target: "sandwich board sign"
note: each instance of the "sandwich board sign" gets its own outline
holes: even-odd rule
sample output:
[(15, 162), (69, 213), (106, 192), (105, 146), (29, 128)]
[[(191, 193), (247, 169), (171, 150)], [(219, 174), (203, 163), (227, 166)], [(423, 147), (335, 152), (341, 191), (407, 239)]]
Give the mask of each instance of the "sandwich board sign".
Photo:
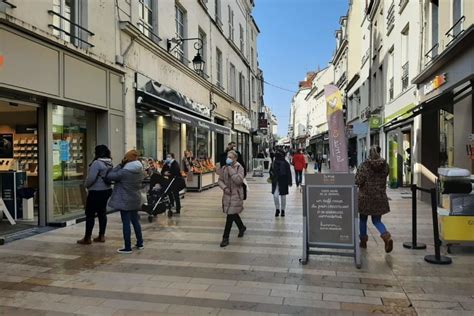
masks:
[(306, 174), (303, 192), (303, 257), (299, 260), (303, 264), (307, 264), (310, 254), (337, 255), (354, 257), (355, 264), (357, 268), (361, 268), (361, 260), (359, 244), (356, 239), (358, 228), (357, 203), (357, 188), (355, 185), (355, 175), (346, 173), (335, 173), (331, 174)]

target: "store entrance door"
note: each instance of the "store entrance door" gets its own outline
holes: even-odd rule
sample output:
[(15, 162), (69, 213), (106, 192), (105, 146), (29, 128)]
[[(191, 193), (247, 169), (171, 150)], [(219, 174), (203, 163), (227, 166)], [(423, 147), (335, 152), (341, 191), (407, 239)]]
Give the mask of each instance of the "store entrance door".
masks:
[(8, 212), (15, 221), (17, 225), (11, 225), (4, 215), (0, 213), (0, 235), (7, 235), (39, 225), (40, 207), (39, 181), (38, 118), (38, 107), (19, 103), (0, 100), (0, 196)]

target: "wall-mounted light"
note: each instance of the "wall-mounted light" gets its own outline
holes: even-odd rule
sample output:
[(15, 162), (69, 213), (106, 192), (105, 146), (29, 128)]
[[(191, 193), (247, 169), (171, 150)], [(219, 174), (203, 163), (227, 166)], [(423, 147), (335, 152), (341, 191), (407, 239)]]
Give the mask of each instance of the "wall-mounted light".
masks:
[[(203, 42), (201, 38), (185, 38), (187, 39), (179, 38), (172, 38), (167, 40), (167, 50), (170, 54), (171, 53), (184, 42), (187, 41), (195, 41), (194, 46), (197, 52), (196, 56), (194, 57), (192, 61), (194, 70), (200, 74), (202, 74), (203, 73), (205, 61), (203, 59), (200, 53), (200, 49), (201, 50), (203, 46)], [(176, 44), (174, 47), (171, 47), (173, 43)]]

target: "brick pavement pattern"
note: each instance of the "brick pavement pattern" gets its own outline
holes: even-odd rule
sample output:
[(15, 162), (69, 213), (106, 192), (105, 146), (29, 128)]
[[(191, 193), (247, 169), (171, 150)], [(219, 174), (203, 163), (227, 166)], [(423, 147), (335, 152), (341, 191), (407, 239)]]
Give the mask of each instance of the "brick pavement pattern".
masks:
[(293, 315), (361, 315), (369, 313), (404, 315), (474, 315), (474, 256), (470, 253), (454, 253), (452, 266), (436, 266), (425, 263), (422, 256), (433, 251), (431, 220), (429, 207), (420, 205), (419, 240), (428, 244), (428, 250), (414, 251), (403, 249), (401, 243), (410, 240), (411, 227), (410, 192), (406, 190), (390, 191), (392, 213), (383, 218), (395, 241), (394, 252), (385, 255), (382, 242), (373, 226), (369, 228), (370, 236), (367, 250), (363, 252), (363, 267), (359, 271), (354, 267), (353, 259), (334, 256), (312, 256), (307, 266), (300, 266), (302, 236), (301, 193), (294, 186), (290, 191), (286, 218), (275, 218), (270, 185), (262, 178), (249, 178), (249, 195), (242, 218), (248, 229), (244, 238), (237, 238), (237, 230), (234, 225), (228, 248), (220, 248), (225, 218), (220, 209), (221, 191), (217, 188), (199, 193), (188, 193), (183, 201), (182, 216), (169, 219), (162, 215), (151, 224), (142, 215), (142, 222), (146, 248), (129, 255), (118, 255), (115, 250), (123, 245), (120, 217), (116, 214), (110, 215), (106, 243), (81, 246), (74, 242), (83, 235), (84, 224), (67, 227), (0, 246), (0, 314), (11, 315)]

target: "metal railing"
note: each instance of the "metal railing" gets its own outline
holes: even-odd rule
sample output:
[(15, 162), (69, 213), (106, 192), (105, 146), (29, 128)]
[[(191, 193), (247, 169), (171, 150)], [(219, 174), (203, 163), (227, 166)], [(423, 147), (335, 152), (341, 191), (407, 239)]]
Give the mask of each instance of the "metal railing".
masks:
[(393, 30), (395, 22), (395, 5), (393, 1), (392, 2), (387, 13), (387, 25), (386, 30), (387, 28), (387, 34), (388, 34)]
[(409, 82), (409, 62), (406, 62), (402, 67), (402, 91), (404, 91), (408, 88)]
[(427, 65), (433, 61), (438, 55), (439, 42), (438, 44), (437, 42), (425, 55), (425, 59), (427, 59), (427, 62), (424, 64)]
[(449, 38), (447, 39), (452, 38), (448, 43), (447, 46), (449, 46), (452, 42), (456, 40), (457, 36), (458, 38), (464, 31), (462, 22), (463, 23), (465, 20), (465, 16), (463, 16), (444, 34)]
[[(85, 32), (91, 36), (94, 36), (95, 34), (89, 30), (81, 26), (67, 18), (56, 12), (52, 10), (48, 10), (47, 12), (52, 15), (54, 15), (67, 22), (74, 28), (77, 30), (78, 29)], [(71, 33), (53, 24), (48, 24), (48, 28), (49, 27), (72, 38), (81, 42), (88, 45), (90, 48), (94, 47), (94, 45), (81, 38), (81, 37)]]
[(408, 3), (410, 1), (408, 0), (400, 0), (399, 3), (399, 13), (401, 13), (404, 9)]
[(153, 27), (146, 23), (142, 20), (141, 20), (137, 23), (139, 28), (142, 33), (156, 43), (157, 43), (163, 40), (157, 35), (157, 34), (152, 31), (154, 31)]
[(2, 0), (1, 2), (0, 0), (0, 3), (5, 3), (3, 4), (7, 5), (12, 9), (14, 9), (18, 7), (14, 5), (13, 4), (6, 0)]

